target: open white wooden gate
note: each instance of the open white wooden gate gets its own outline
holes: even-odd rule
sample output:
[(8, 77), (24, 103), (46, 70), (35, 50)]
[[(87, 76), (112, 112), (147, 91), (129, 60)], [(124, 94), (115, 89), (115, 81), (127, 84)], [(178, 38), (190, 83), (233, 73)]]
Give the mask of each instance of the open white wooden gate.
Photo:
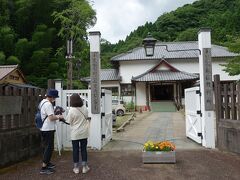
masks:
[[(108, 90), (102, 90), (101, 101), (101, 118), (98, 120), (101, 121), (101, 143), (102, 147), (108, 143), (112, 137), (112, 92)], [(70, 96), (74, 93), (75, 93), (79, 94), (82, 99), (83, 99), (84, 103), (88, 109), (88, 116), (92, 118), (91, 109), (91, 90), (61, 90), (57, 89), (62, 92), (60, 96), (61, 100), (60, 101), (56, 101), (56, 105), (63, 107), (65, 110), (65, 114), (63, 115), (67, 116), (68, 113), (70, 108)], [(70, 136), (70, 126), (59, 122), (57, 124), (57, 128), (59, 140), (59, 143), (62, 148), (66, 150), (72, 148), (72, 144)], [(88, 141), (88, 146), (93, 148), (102, 149), (100, 148), (95, 146), (94, 142), (96, 141), (91, 139), (91, 133), (94, 133), (94, 125), (95, 124), (90, 121), (90, 135)]]
[(102, 114), (101, 115), (102, 119), (101, 123), (102, 135), (102, 146), (103, 146), (109, 142), (111, 140), (112, 136), (112, 92), (109, 90), (102, 89), (102, 106), (101, 110)]
[(185, 110), (186, 128), (186, 136), (190, 138), (196, 142), (201, 144), (202, 142), (202, 126), (201, 111), (200, 92), (200, 88), (198, 87), (195, 87), (191, 88), (185, 89)]

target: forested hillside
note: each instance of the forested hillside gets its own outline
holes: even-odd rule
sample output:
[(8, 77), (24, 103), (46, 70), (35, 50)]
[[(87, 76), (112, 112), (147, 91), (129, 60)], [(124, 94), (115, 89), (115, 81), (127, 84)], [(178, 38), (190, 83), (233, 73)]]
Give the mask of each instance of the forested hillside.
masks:
[[(74, 39), (74, 64), (81, 58), (81, 66), (79, 72), (78, 66), (74, 65), (74, 86), (79, 87), (83, 86), (76, 78), (89, 76), (89, 49), (87, 41), (87, 29), (95, 24), (96, 20), (96, 14), (87, 0), (0, 0), (0, 64), (19, 64), (21, 69), (29, 82), (40, 87), (46, 87), (48, 78), (61, 78), (66, 80), (66, 74), (67, 70), (65, 57), (66, 53), (66, 40), (70, 38)], [(156, 39), (162, 41), (182, 41), (197, 40), (197, 33), (200, 27), (208, 27), (212, 28), (212, 41), (216, 44), (227, 46), (233, 51), (240, 52), (240, 0), (200, 0), (191, 4), (181, 7), (174, 11), (160, 15), (156, 22), (152, 23), (147, 22), (144, 26), (140, 26), (129, 34), (124, 41), (120, 41), (115, 44), (111, 44), (106, 40), (102, 39), (101, 46), (102, 55), (101, 58), (103, 68), (111, 68), (110, 58), (119, 53), (125, 52), (141, 44), (143, 37), (144, 39), (149, 31)], [(240, 73), (240, 60), (236, 58), (229, 63), (228, 70), (232, 75)]]
[[(74, 40), (74, 54), (75, 58), (74, 63), (81, 58), (83, 67), (89, 66), (89, 50), (86, 38), (87, 34), (86, 29), (95, 24), (96, 19), (95, 12), (86, 0), (0, 0), (0, 64), (19, 64), (21, 69), (29, 82), (40, 87), (46, 87), (48, 78), (59, 78), (66, 79), (66, 71), (67, 73), (65, 54), (66, 56), (66, 40), (70, 38)], [(80, 72), (82, 77), (88, 75), (88, 68), (83, 68)], [(78, 77), (75, 70), (74, 78)]]
[[(169, 13), (165, 13), (158, 18), (156, 22), (152, 23), (147, 23), (143, 26), (138, 27), (137, 29), (130, 33), (130, 35), (126, 37), (125, 41), (120, 41), (114, 45), (110, 45), (109, 43), (105, 42), (103, 46), (103, 59), (106, 61), (112, 55), (120, 53), (125, 52), (141, 44), (143, 38), (145, 38), (149, 32), (157, 39), (161, 41), (186, 41), (197, 40), (198, 31), (200, 27), (210, 27), (212, 30), (212, 43), (229, 47), (232, 51), (236, 52), (240, 52), (240, 0), (200, 0), (193, 3), (194, 4), (189, 4), (179, 8), (176, 10)], [(235, 63), (230, 63), (229, 69), (232, 75), (240, 73), (240, 60), (238, 59), (232, 61)]]

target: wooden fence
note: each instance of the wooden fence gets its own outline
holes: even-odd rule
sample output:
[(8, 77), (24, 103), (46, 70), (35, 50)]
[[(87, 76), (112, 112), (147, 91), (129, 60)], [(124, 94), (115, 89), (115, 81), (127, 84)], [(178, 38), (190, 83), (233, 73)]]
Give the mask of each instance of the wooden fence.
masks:
[(215, 99), (216, 119), (217, 141), (217, 146), (220, 150), (224, 150), (237, 153), (240, 153), (240, 83), (235, 82), (231, 83), (221, 82), (220, 80), (220, 76), (218, 75), (214, 75), (214, 87)]
[(20, 85), (19, 86), (8, 84), (2, 84), (0, 87), (0, 160), (0, 167), (6, 166), (26, 159), (40, 152), (41, 148), (41, 139), (39, 131), (35, 126), (34, 119), (34, 115), (36, 111), (38, 103), (39, 103), (45, 93), (45, 90), (28, 86)]

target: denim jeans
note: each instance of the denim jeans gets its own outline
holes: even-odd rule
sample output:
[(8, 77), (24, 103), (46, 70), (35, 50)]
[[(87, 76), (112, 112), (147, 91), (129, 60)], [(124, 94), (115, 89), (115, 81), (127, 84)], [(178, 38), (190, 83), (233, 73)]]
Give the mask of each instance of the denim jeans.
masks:
[(74, 164), (78, 164), (79, 162), (79, 146), (80, 144), (81, 153), (82, 161), (82, 165), (86, 165), (87, 161), (87, 137), (86, 139), (74, 140), (72, 140), (73, 154), (73, 160)]
[(52, 153), (54, 149), (54, 132), (56, 131), (41, 131), (42, 138), (43, 144), (43, 163), (48, 164), (50, 162), (52, 155)]

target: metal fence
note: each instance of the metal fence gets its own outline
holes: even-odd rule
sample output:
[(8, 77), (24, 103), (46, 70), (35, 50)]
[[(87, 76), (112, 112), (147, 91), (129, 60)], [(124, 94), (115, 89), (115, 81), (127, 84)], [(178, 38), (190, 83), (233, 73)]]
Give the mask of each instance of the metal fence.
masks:
[(215, 74), (214, 79), (214, 84), (215, 100), (216, 118), (217, 140), (217, 147), (222, 150), (231, 151), (231, 152), (240, 153), (240, 143), (239, 145), (240, 139), (240, 83), (235, 82), (229, 83), (220, 81), (220, 76)]
[(6, 166), (26, 159), (40, 152), (41, 148), (41, 139), (39, 130), (35, 126), (34, 119), (34, 115), (36, 111), (37, 106), (40, 101), (45, 93), (45, 90), (29, 86), (20, 85), (2, 84), (0, 87), (0, 160), (0, 167)]

